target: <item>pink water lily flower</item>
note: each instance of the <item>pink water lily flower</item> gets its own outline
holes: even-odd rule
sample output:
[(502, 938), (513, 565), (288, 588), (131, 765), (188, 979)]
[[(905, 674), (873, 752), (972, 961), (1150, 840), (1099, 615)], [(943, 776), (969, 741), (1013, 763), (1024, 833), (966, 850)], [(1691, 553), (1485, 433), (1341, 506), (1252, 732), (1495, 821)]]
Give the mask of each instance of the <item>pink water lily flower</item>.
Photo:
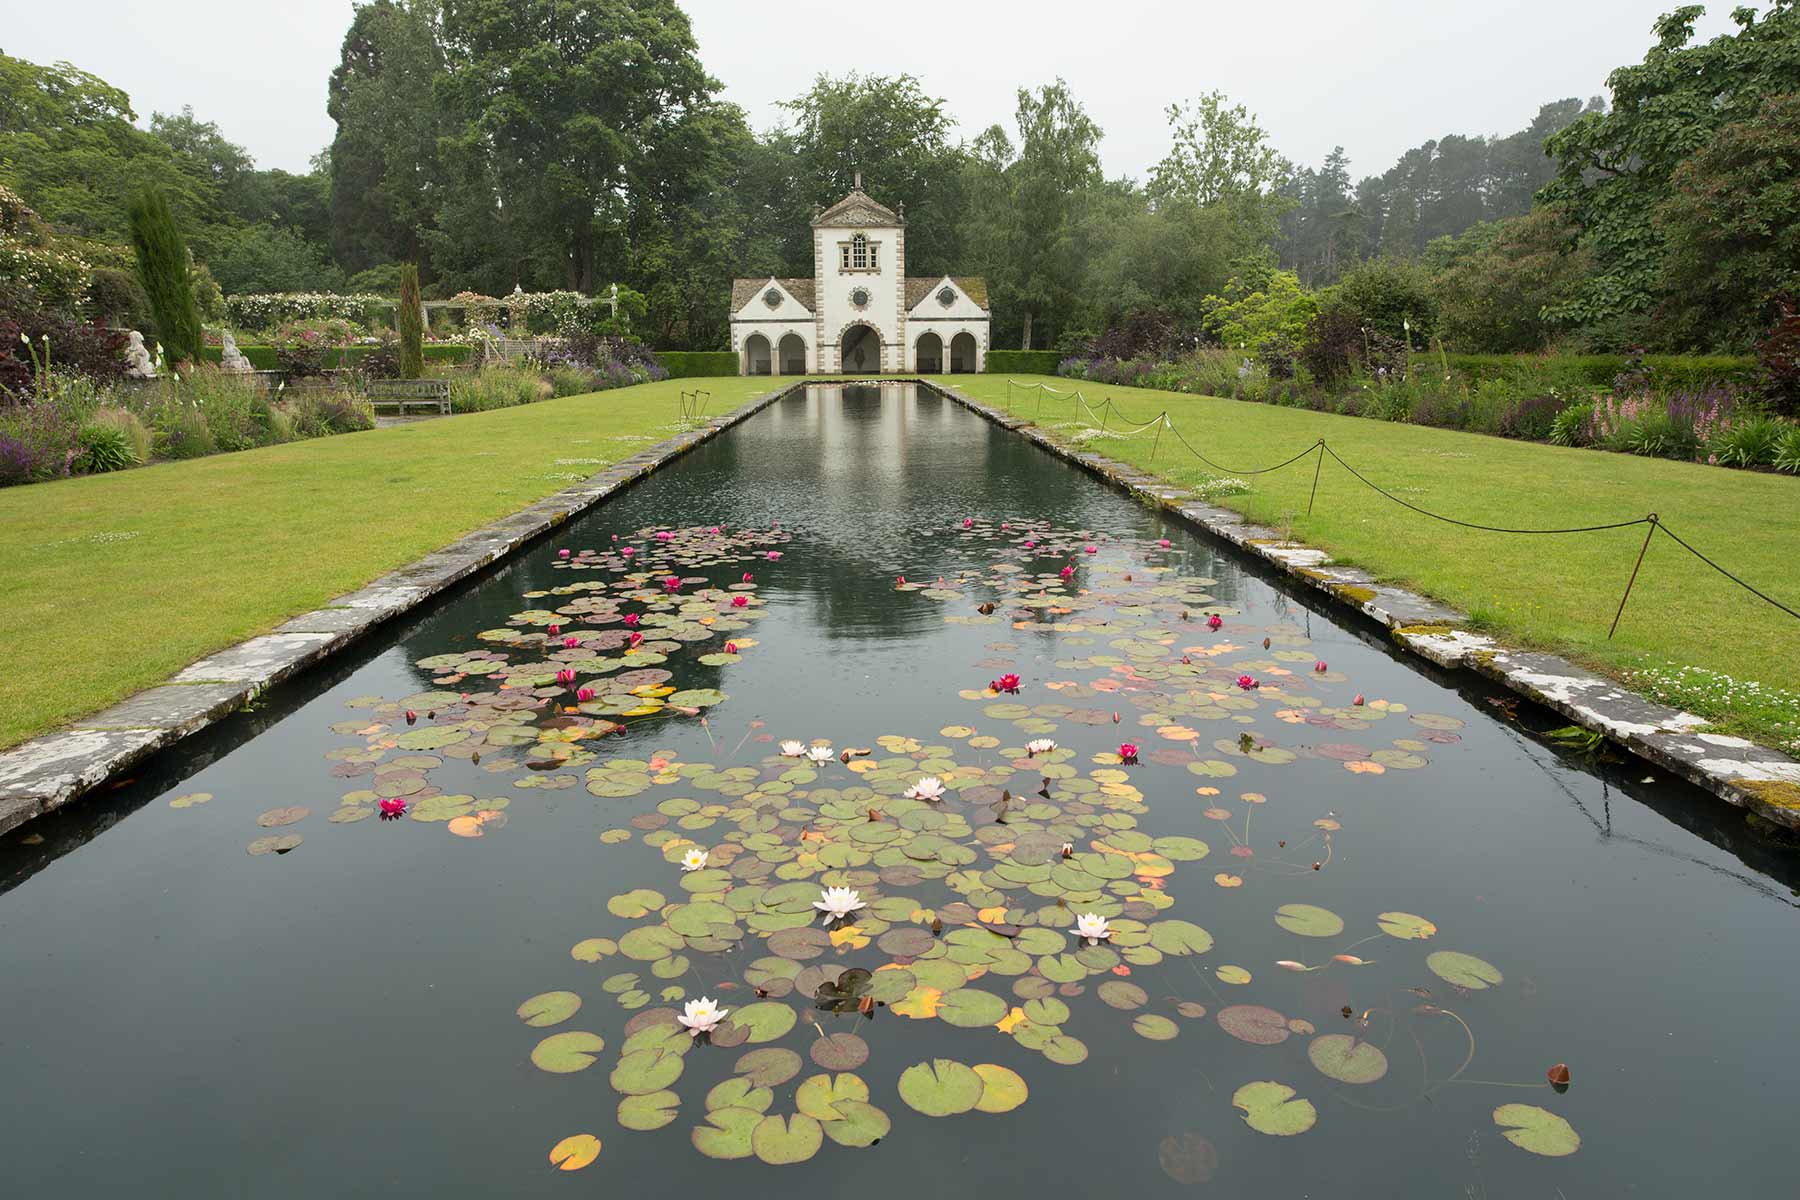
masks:
[(644, 639), (643, 633), (633, 631), (628, 636), (628, 647), (634, 648), (641, 644)]
[(738, 644), (734, 642), (727, 642), (724, 649), (726, 653), (736, 655), (739, 651)]
[(1236, 682), (1237, 686), (1241, 689), (1246, 690), (1252, 690), (1260, 687), (1259, 681), (1247, 674), (1239, 676)]
[(722, 527), (716, 525), (709, 528), (709, 533), (715, 535), (722, 533)]
[(749, 599), (746, 595), (739, 594), (732, 597), (731, 603), (733, 607), (741, 608), (746, 607), (749, 603)]
[(1360, 693), (1355, 696), (1353, 702), (1353, 706), (1363, 706), (1365, 703), (1365, 697)]
[(773, 550), (767, 551), (767, 558), (772, 561), (778, 560), (782, 557), (781, 552)]
[(1097, 546), (1092, 544), (1085, 545), (1085, 553), (1089, 554), (1093, 554), (1097, 553)]
[(547, 633), (551, 636), (557, 636), (561, 631), (561, 624), (553, 623), (547, 627)]
[(1139, 747), (1135, 744), (1127, 742), (1121, 744), (1118, 748), (1118, 755), (1124, 763), (1135, 764), (1138, 760)]
[(639, 614), (635, 613), (629, 613), (623, 617), (623, 623), (629, 626), (635, 627), (641, 619)]
[(750, 572), (745, 571), (743, 581), (745, 583), (750, 583)]
[(1015, 673), (1002, 674), (998, 679), (991, 680), (988, 686), (990, 690), (998, 693), (1017, 694), (1020, 684), (1020, 677)]
[(896, 587), (904, 586), (906, 582), (904, 574), (896, 576)]
[(1064, 579), (1070, 578), (1074, 573), (1074, 569), (1072, 565), (1063, 567), (1059, 574)]
[(417, 721), (417, 715), (416, 711), (408, 709), (404, 715), (406, 722), (410, 725)]
[(556, 675), (556, 679), (558, 683), (564, 686), (572, 685), (576, 682), (577, 676), (576, 672), (570, 668), (565, 668), (558, 671)]
[(666, 531), (658, 531), (655, 535), (656, 539), (660, 541), (672, 541), (676, 535), (672, 532)]
[(1170, 548), (1171, 544), (1170, 539), (1158, 539), (1158, 546), (1165, 549)]
[(384, 798), (379, 802), (380, 818), (384, 820), (391, 820), (396, 819), (404, 815), (407, 805), (403, 798)]
[(571, 551), (565, 548), (563, 549), (559, 549), (558, 553), (558, 557), (562, 559), (568, 559), (571, 555)]
[(577, 699), (581, 702), (588, 702), (593, 700), (596, 694), (593, 688), (587, 687), (582, 687), (577, 692)]
[(972, 518), (964, 517), (963, 524), (964, 528), (970, 528), (973, 524)]
[(629, 557), (635, 554), (635, 548), (627, 546), (620, 550), (621, 555), (625, 557)]
[(1010, 523), (1003, 521), (1000, 527), (1002, 531), (1007, 531), (1010, 527)]
[(578, 648), (581, 643), (578, 637), (572, 635), (564, 638), (563, 646), (568, 649)]
[(1023, 546), (1026, 549), (1033, 549), (1037, 546), (1035, 540), (1029, 540), (1024, 541)]
[(1315, 662), (1314, 670), (1321, 673), (1326, 672), (1328, 669), (1327, 663), (1322, 660)]
[(681, 578), (674, 576), (669, 576), (664, 579), (663, 583), (666, 590), (672, 593), (679, 591), (682, 583)]
[(1221, 617), (1216, 613), (1209, 616), (1206, 623), (1208, 628), (1215, 631), (1222, 627), (1223, 622)]

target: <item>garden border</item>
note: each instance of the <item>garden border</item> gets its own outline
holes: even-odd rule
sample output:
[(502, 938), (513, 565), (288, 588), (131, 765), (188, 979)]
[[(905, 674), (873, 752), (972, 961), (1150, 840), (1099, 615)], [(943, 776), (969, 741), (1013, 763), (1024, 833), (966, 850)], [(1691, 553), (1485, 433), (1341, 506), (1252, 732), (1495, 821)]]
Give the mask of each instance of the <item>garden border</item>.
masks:
[(1787, 828), (1800, 830), (1800, 761), (1743, 738), (1706, 731), (1704, 718), (1654, 701), (1554, 654), (1516, 649), (1467, 628), (1468, 614), (1409, 590), (1385, 585), (1360, 568), (1336, 565), (1329, 553), (1290, 539), (1227, 508), (1190, 499), (1191, 491), (1116, 460), (1061, 444), (1034, 423), (926, 378), (918, 382), (1146, 502), (1176, 515), (1214, 537), (1262, 559), (1331, 600), (1381, 623), (1401, 647), (1441, 667), (1471, 669), (1611, 740), (1640, 757), (1736, 805)]
[(140, 692), (104, 710), (0, 753), (0, 835), (61, 807), (120, 775), (143, 759), (225, 719), (265, 689), (340, 652), (389, 621), (423, 605), (451, 587), (504, 560), (521, 547), (588, 510), (804, 385), (798, 377), (694, 428), (647, 447), (582, 481), (473, 531), (446, 546), (273, 629), (192, 662), (166, 682)]

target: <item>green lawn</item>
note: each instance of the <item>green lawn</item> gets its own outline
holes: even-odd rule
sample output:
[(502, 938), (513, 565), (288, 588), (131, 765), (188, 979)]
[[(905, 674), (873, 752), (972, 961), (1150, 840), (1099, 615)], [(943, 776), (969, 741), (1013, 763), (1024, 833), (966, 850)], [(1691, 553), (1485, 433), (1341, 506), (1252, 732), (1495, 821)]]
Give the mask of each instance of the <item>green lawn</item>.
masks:
[[(1503, 535), (1465, 530), (1415, 514), (1377, 495), (1326, 458), (1313, 516), (1305, 516), (1313, 458), (1279, 472), (1250, 478), (1251, 492), (1219, 501), (1371, 571), (1469, 611), (1478, 625), (1516, 644), (1552, 649), (1615, 674), (1662, 667), (1695, 666), (1789, 692), (1800, 691), (1800, 622), (1739, 589), (1660, 534), (1653, 543), (1615, 638), (1606, 635), (1645, 533), (1643, 528), (1561, 537)], [(1110, 396), (1124, 416), (1140, 422), (1167, 408), (1176, 428), (1205, 455), (1237, 470), (1273, 465), (1323, 437), (1350, 465), (1413, 504), (1468, 521), (1513, 527), (1576, 526), (1628, 519), (1655, 511), (1677, 534), (1790, 607), (1800, 608), (1800, 478), (1553, 446), (1228, 400), (1029, 376), (1064, 392), (1078, 386), (1095, 406)], [(1800, 709), (1792, 698), (1694, 684), (1670, 695), (1723, 725), (1792, 749), (1800, 739)], [(1165, 433), (1152, 463), (1152, 436), (1084, 438), (1085, 447), (1192, 486), (1215, 476)], [(1011, 407), (1065, 438), (1078, 434), (1071, 399), (1045, 396), (1039, 412), (1037, 394), (1014, 388)], [(991, 404), (1007, 403), (1006, 376), (957, 376), (944, 381)]]
[(707, 414), (718, 414), (770, 389), (775, 380), (723, 378), (659, 383), (98, 476), (0, 490), (0, 748), (14, 744), (163, 681), (198, 657), (269, 629), (597, 471), (676, 431), (679, 391), (699, 386), (713, 392)]

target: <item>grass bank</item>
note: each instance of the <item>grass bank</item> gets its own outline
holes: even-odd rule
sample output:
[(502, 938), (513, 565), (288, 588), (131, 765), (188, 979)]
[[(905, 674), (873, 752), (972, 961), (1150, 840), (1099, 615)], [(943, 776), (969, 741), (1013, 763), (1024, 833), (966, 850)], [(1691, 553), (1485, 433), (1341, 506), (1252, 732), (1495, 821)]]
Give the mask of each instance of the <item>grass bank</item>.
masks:
[[(1268, 475), (1244, 476), (1250, 490), (1216, 500), (1374, 573), (1467, 610), (1480, 627), (1518, 645), (1555, 650), (1696, 711), (1725, 728), (1791, 751), (1800, 750), (1800, 623), (1736, 586), (1660, 535), (1653, 541), (1615, 638), (1606, 635), (1643, 540), (1645, 527), (1567, 536), (1523, 536), (1470, 531), (1419, 515), (1371, 491), (1327, 457), (1312, 517), (1305, 515), (1314, 459)], [(1126, 419), (1141, 423), (1166, 408), (1176, 429), (1207, 457), (1238, 470), (1271, 466), (1321, 439), (1371, 480), (1413, 504), (1466, 521), (1513, 527), (1570, 527), (1626, 520), (1654, 511), (1681, 537), (1791, 607), (1800, 608), (1800, 478), (1514, 441), (1488, 436), (1169, 392), (1072, 384), (1068, 379), (1031, 376), (1019, 380), (1067, 391), (1078, 385), (1095, 406), (1109, 396)], [(1165, 432), (1152, 460), (1153, 436), (1096, 436), (1068, 398), (1035, 395), (1014, 388), (1011, 407), (1060, 437), (1194, 488), (1223, 475), (1199, 462)], [(949, 377), (945, 382), (996, 406), (1008, 401), (1006, 376)]]
[[(672, 380), (512, 408), (0, 491), (0, 747), (11, 746), (165, 680), (189, 662), (279, 624), (595, 472), (676, 431), (679, 392), (692, 381)], [(709, 378), (709, 415), (723, 412), (772, 387), (770, 379)]]

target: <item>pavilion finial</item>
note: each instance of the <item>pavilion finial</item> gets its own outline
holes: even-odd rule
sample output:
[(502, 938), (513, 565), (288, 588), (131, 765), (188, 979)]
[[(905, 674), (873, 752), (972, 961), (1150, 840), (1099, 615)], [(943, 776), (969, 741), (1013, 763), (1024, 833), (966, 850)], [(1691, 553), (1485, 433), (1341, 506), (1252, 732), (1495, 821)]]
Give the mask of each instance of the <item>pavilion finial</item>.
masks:
[(854, 174), (853, 190), (862, 191), (862, 180), (860, 171), (856, 171)]

